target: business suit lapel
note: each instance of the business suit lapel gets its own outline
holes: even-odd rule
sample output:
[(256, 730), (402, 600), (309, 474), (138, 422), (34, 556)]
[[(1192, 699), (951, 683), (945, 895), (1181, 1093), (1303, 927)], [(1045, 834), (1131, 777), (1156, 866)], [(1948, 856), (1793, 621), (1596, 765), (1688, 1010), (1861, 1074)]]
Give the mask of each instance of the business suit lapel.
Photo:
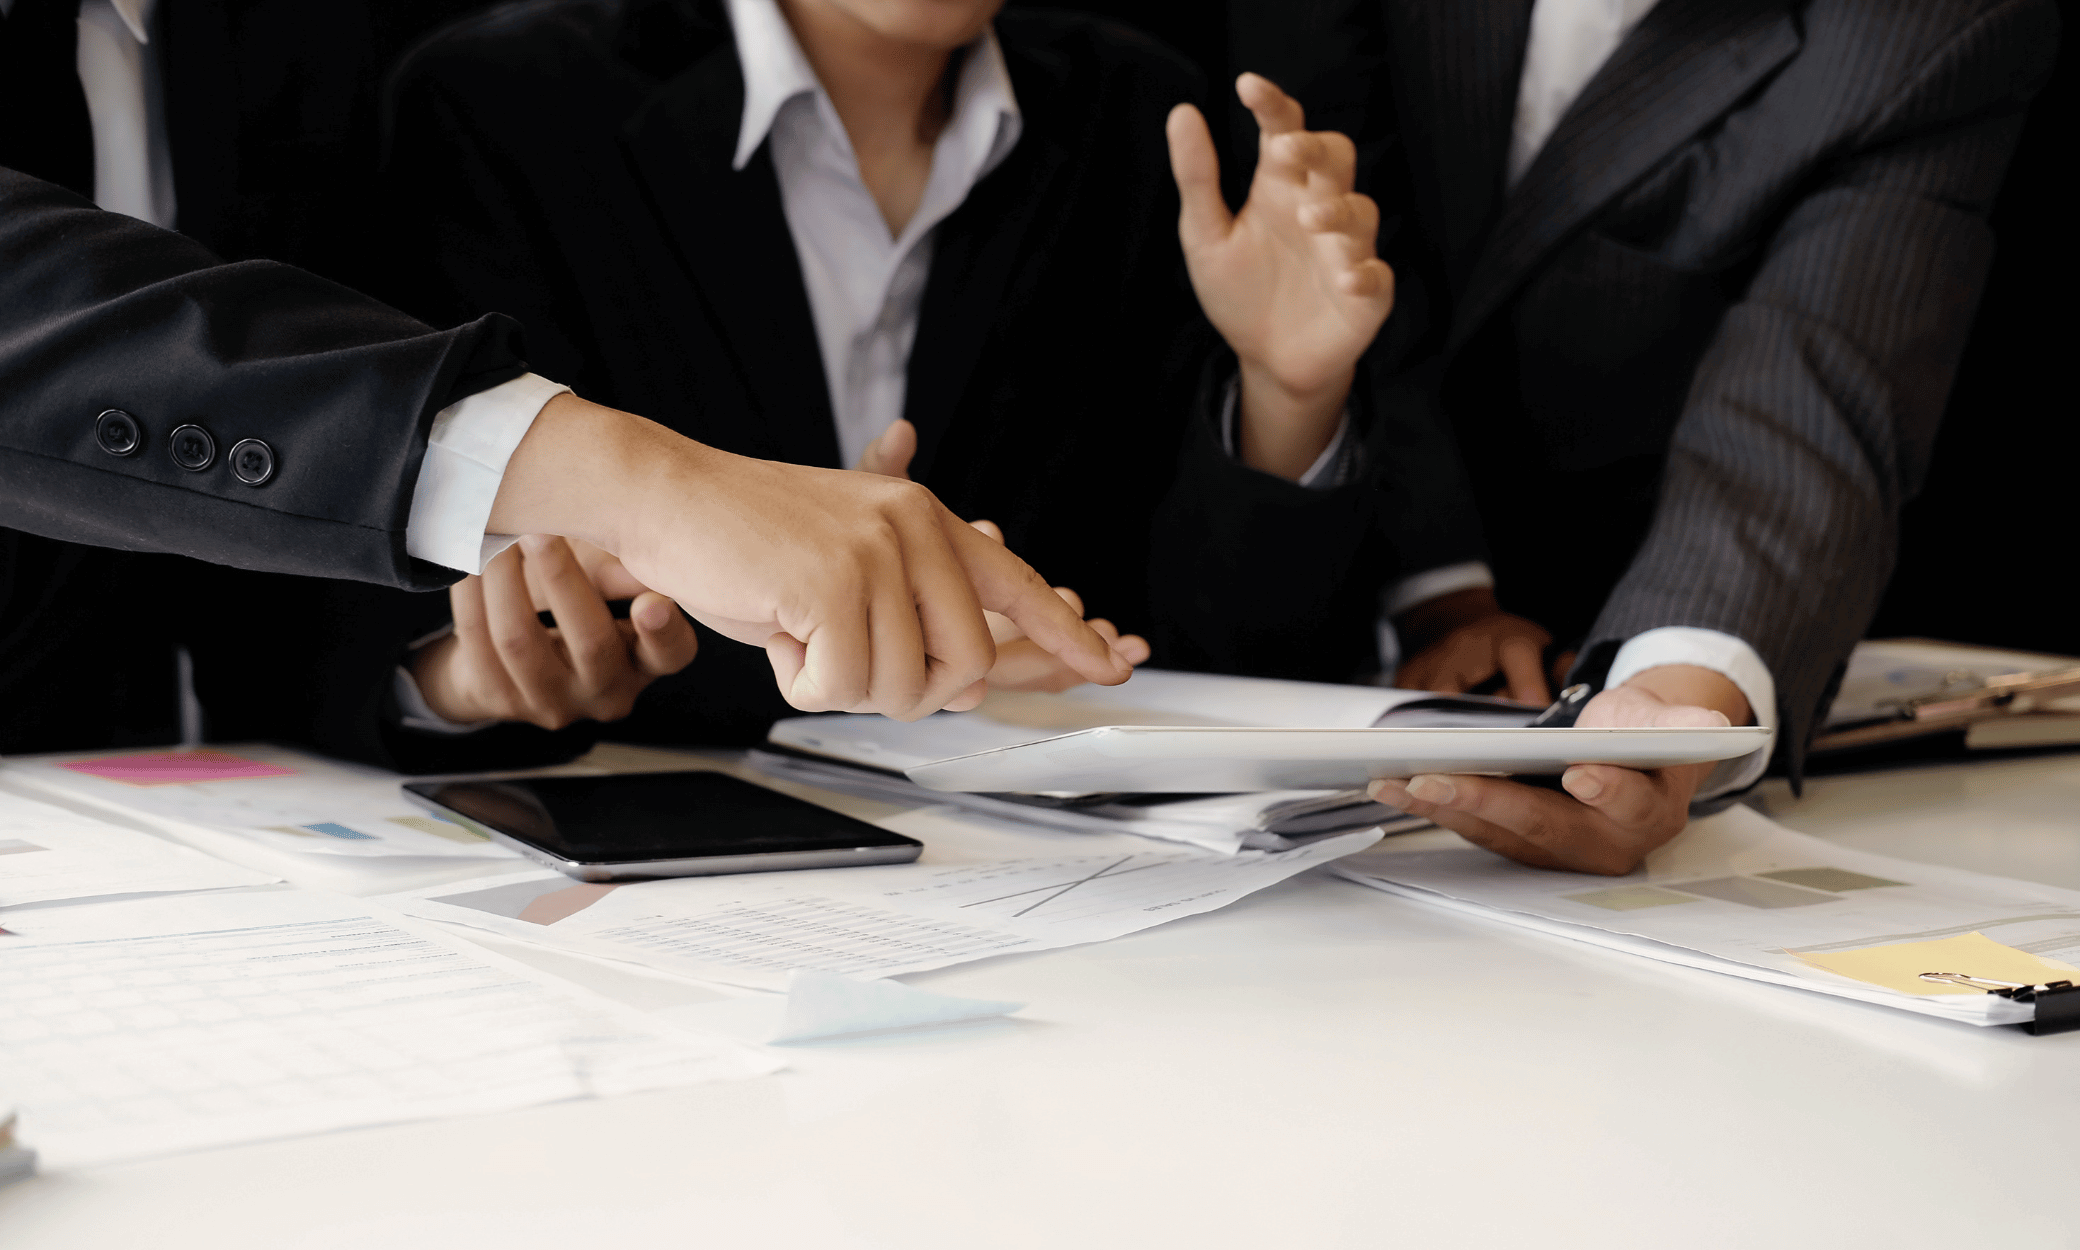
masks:
[(1397, 106), (1411, 144), (1426, 149), (1416, 164), (1418, 185), (1433, 202), (1427, 214), (1435, 220), (1451, 287), (1460, 290), (1478, 255), (1479, 246), (1501, 197), (1516, 94), (1529, 34), (1532, 0), (1452, 0), (1446, 3), (1387, 3), (1394, 57)]
[(1506, 202), (1469, 278), (1454, 321), (1453, 347), (1465, 342), (1508, 296), (1528, 271), (1591, 216), (1675, 149), (1740, 101), (1756, 85), (1796, 52), (1801, 40), (1784, 0), (1661, 0), (1588, 83)]
[(767, 144), (739, 171), (731, 168), (745, 92), (733, 46), (726, 42), (663, 87), (629, 122), (623, 136), (630, 160), (726, 348), (736, 362), (764, 423), (753, 444), (764, 457), (837, 468), (839, 453), (816, 331)]
[(1064, 99), (1061, 85), (1068, 69), (1051, 59), (1007, 45), (1004, 53), (1024, 122), (1019, 141), (1003, 162), (972, 189), (962, 205), (937, 228), (932, 263), (907, 370), (905, 416), (918, 428), (919, 444), (911, 475), (921, 479), (932, 467), (990, 334), (1006, 320), (1006, 311), (1019, 303), (1018, 289), (1043, 261), (1057, 226), (1067, 215), (1053, 210), (1069, 153), (1061, 141), (1061, 111), (1085, 102)]

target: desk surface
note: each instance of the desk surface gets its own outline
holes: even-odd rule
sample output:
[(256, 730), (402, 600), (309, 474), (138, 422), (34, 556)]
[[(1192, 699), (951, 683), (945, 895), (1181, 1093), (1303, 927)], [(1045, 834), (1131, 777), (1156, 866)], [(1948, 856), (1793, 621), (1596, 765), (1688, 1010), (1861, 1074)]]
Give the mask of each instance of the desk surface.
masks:
[[(1278, 1247), (1821, 1247), (2080, 1246), (2070, 1194), (2080, 1147), (2080, 1033), (2048, 1038), (1963, 1026), (1639, 960), (1409, 904), (1315, 871), (1216, 912), (1096, 946), (1000, 959), (910, 978), (933, 990), (1031, 1003), (1022, 1017), (905, 1040), (789, 1049), (793, 1070), (763, 1079), (228, 1149), (43, 1178), (0, 1192), (0, 1244), (11, 1250), (417, 1250), (650, 1250), (975, 1250)], [(2080, 888), (2080, 757), (2066, 755), (1816, 779), (1802, 800), (1766, 788), (1767, 811), (1792, 827), (1864, 849)], [(551, 952), (528, 959), (642, 1006), (701, 1001), (704, 990)], [(608, 763), (654, 765), (658, 754), (610, 749)]]

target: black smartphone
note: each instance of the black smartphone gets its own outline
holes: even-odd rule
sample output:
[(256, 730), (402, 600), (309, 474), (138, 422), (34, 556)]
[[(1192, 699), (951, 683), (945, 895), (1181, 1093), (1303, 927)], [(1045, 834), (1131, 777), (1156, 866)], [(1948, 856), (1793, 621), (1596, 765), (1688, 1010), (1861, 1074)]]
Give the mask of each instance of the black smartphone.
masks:
[(912, 862), (922, 853), (922, 843), (805, 801), (713, 771), (682, 771), (615, 775), (414, 782), (401, 787), (408, 800), (574, 878), (598, 882)]

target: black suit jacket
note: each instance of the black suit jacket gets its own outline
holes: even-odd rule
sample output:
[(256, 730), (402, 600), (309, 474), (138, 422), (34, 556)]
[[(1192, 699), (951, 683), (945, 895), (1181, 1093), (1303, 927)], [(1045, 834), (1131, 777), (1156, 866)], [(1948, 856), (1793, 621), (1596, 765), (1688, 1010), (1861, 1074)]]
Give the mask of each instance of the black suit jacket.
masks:
[[(573, 746), (516, 727), (460, 740), (410, 735), (381, 714), (404, 642), (444, 615), (444, 599), (326, 580), (337, 577), (420, 590), (441, 587), (457, 575), (407, 557), (402, 540), (427, 426), (441, 406), (521, 372), (514, 324), (492, 315), (440, 332), (328, 280), (364, 285), (382, 241), (369, 220), (380, 74), (408, 38), (466, 6), (368, 3), (308, 11), (302, 4), (189, 1), (160, 8), (158, 42), (181, 234), (97, 210), (74, 193), (0, 169), (0, 527), (0, 753), (167, 742), (177, 731), (173, 647), (189, 647), (213, 738), (272, 737), (403, 767), (455, 768), (562, 756)], [(190, 422), (211, 432), (219, 452), (209, 468), (189, 473), (167, 457), (170, 431)], [(228, 451), (243, 438), (261, 438), (275, 453), (274, 477), (255, 488), (229, 472)], [(96, 440), (98, 415), (112, 407), (131, 414), (144, 437), (135, 453), (113, 456)]]
[[(713, 0), (554, 0), (498, 8), (440, 32), (403, 63), (390, 93), (390, 168), (407, 234), (424, 242), (395, 290), (401, 302), (440, 322), (508, 309), (528, 324), (533, 367), (603, 402), (641, 413), (709, 444), (760, 457), (834, 467), (838, 453), (818, 341), (767, 147), (732, 171), (744, 90), (723, 7)], [(1024, 121), (1018, 144), (939, 228), (909, 368), (905, 414), (920, 432), (912, 473), (961, 516), (998, 521), (1011, 546), (1054, 583), (1076, 587), (1094, 612), (1162, 642), (1162, 610), (1149, 602), (1146, 557), (1151, 513), (1171, 481), (1209, 335), (1184, 276), (1162, 123), (1173, 104), (1197, 96), (1196, 76), (1181, 60), (1147, 39), (1082, 17), (1011, 11), (996, 26)], [(762, 654), (713, 638), (681, 680), (658, 684), (623, 734), (730, 740), (758, 736), (781, 705)]]
[[(1437, 373), (1436, 396), (1455, 433), (1480, 509), (1434, 531), (1443, 541), (1414, 567), (1460, 560), (1483, 532), (1505, 606), (1546, 622), (1567, 645), (1592, 645), (1668, 624), (1712, 628), (1748, 640), (1775, 675), (1785, 750), (1794, 769), (1843, 660), (1871, 617), (1893, 564), (1898, 508), (1917, 488), (1992, 249), (1985, 219), (2027, 102), (2048, 71), (2059, 25), (2045, 0), (1961, 0), (1908, 4), (1840, 0), (1661, 0), (1587, 85), (1514, 190), (1502, 178), (1531, 5), (1515, 0), (1442, 5), (1357, 0), (1316, 10), (1311, 38), (1285, 38), (1285, 63), (1258, 67), (1323, 105), (1313, 123), (1355, 128), (1374, 163), (1371, 189), (1407, 222), (1389, 250), (1402, 272), (1401, 351)], [(1273, 7), (1242, 3), (1244, 24), (1281, 21)]]

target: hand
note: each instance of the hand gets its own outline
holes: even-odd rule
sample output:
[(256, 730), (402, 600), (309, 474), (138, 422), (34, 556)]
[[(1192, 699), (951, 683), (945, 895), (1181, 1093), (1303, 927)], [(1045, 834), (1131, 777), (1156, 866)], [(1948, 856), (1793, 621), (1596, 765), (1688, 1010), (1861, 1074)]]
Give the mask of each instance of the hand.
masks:
[[(467, 577), (450, 589), (454, 633), (420, 650), (412, 663), (413, 675), (430, 709), (449, 721), (517, 720), (555, 731), (583, 718), (609, 722), (627, 715), (641, 690), (656, 678), (683, 669), (695, 656), (698, 638), (671, 600), (648, 590), (636, 595), (627, 621), (612, 620), (605, 601), (570, 546), (559, 537), (531, 535), (490, 561), (481, 577)], [(536, 614), (541, 607), (555, 614), (556, 627), (544, 627)]]
[(1395, 675), (1396, 687), (1458, 694), (1480, 686), (1500, 671), (1507, 681), (1508, 696), (1518, 701), (1543, 706), (1551, 700), (1540, 666), (1543, 649), (1552, 641), (1549, 633), (1534, 622), (1501, 611), (1491, 588), (1471, 588), (1442, 595), (1410, 608), (1395, 619), (1398, 632), (1412, 654)]
[[(1084, 676), (1028, 638), (1016, 623), (996, 612), (984, 612), (998, 655), (986, 679), (987, 687), (998, 690), (1059, 692), (1084, 683)], [(865, 448), (856, 470), (904, 479), (917, 446), (914, 425), (900, 418)], [(1129, 665), (1139, 665), (1150, 656), (1150, 647), (1139, 635), (1120, 635), (1110, 622), (1099, 618), (1086, 622), (1109, 642), (1114, 654)], [(1053, 590), (1082, 618), (1085, 604), (1073, 590), (1056, 586)], [(1001, 544), (1004, 536), (997, 525), (985, 520), (972, 522), (974, 528)]]
[(1204, 118), (1191, 105), (1179, 105), (1169, 116), (1166, 135), (1181, 199), (1180, 236), (1192, 282), (1204, 312), (1239, 358), (1242, 383), (1240, 449), (1245, 464), (1296, 481), (1328, 445), (1346, 400), (1357, 360), (1372, 342), (1393, 304), (1393, 274), (1374, 252), (1379, 213), (1371, 198), (1354, 192), (1355, 148), (1338, 132), (1305, 132), (1303, 108), (1269, 81), (1253, 73), (1238, 78), (1236, 92), (1260, 124), (1259, 157), (1248, 199), (1239, 213), (1230, 216), (1220, 191), (1218, 161)]
[[(997, 651), (997, 660), (986, 681), (989, 688), (999, 690), (1060, 692), (1084, 683), (1081, 675), (1026, 637), (1016, 623), (998, 613), (985, 613)], [(1107, 640), (1117, 658), (1134, 667), (1146, 661), (1151, 653), (1148, 643), (1138, 635), (1121, 635), (1110, 621), (1098, 617), (1085, 622)], [(1054, 587), (1054, 591), (1081, 618), (1086, 608), (1079, 594), (1067, 587)], [(999, 543), (1004, 542), (1001, 530), (992, 521), (973, 521), (973, 527)]]
[(766, 649), (782, 694), (802, 711), (877, 711), (910, 720), (943, 707), (974, 706), (996, 654), (982, 610), (999, 611), (1087, 680), (1117, 685), (1132, 669), (1023, 562), (949, 513), (926, 489), (894, 478), (748, 459), (701, 445), (650, 422), (565, 394), (547, 403), (510, 460), (490, 517), (491, 532), (558, 534), (587, 541), (615, 555), (637, 582), (655, 589), (722, 634)]
[[(1373, 782), (1367, 791), (1379, 801), (1429, 819), (1484, 848), (1535, 867), (1613, 875), (1628, 874), (1687, 825), (1689, 800), (1715, 765), (1707, 764), (1638, 771), (1610, 765), (1584, 764), (1571, 767), (1561, 777), (1564, 794), (1494, 777), (1429, 775)], [(1751, 721), (1747, 700), (1730, 680), (1710, 670), (1683, 664), (1646, 670), (1618, 688), (1597, 694), (1585, 707), (1577, 723), (1584, 727), (1657, 726), (1720, 726)]]

